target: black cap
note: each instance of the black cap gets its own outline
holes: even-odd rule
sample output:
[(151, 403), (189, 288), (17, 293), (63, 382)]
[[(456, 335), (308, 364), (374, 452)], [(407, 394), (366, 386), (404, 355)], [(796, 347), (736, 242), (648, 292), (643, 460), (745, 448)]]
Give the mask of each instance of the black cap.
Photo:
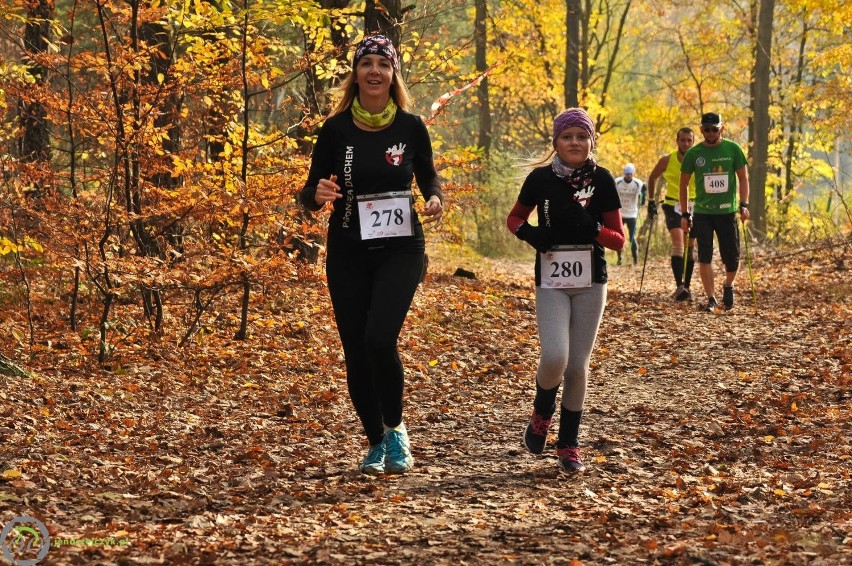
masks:
[(721, 114), (709, 112), (702, 115), (701, 122), (701, 126), (705, 126), (722, 127), (722, 119)]

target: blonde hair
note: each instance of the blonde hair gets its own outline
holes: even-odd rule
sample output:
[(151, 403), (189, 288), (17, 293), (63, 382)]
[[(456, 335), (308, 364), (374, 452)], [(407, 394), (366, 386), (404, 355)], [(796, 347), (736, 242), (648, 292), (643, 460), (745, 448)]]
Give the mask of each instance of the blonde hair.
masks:
[[(358, 88), (356, 72), (354, 66), (349, 74), (335, 90), (342, 96), (329, 116), (334, 116), (347, 110), (351, 105), (358, 94)], [(411, 106), (411, 97), (402, 77), (400, 71), (395, 69), (392, 83), (390, 89), (390, 96), (401, 110), (405, 111)]]
[(530, 170), (541, 166), (550, 164), (557, 151), (551, 145), (551, 148), (537, 155), (531, 155), (525, 158), (522, 158), (519, 164), (523, 168)]

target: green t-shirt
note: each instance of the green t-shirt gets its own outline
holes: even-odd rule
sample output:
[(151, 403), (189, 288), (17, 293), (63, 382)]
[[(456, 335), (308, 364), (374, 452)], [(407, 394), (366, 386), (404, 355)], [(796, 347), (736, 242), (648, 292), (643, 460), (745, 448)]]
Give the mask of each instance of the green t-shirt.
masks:
[(737, 200), (738, 196), (736, 171), (747, 164), (745, 156), (739, 145), (731, 141), (723, 139), (719, 145), (710, 147), (702, 143), (694, 146), (687, 151), (681, 165), (681, 172), (694, 175), (696, 194), (694, 212), (704, 214), (730, 214), (737, 211)]

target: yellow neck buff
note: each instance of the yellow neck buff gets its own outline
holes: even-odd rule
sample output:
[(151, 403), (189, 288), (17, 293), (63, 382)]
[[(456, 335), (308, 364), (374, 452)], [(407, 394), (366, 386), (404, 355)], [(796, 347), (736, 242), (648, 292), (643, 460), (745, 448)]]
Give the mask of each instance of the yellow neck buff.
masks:
[(359, 122), (368, 126), (378, 128), (386, 126), (393, 121), (397, 110), (397, 106), (393, 99), (389, 98), (387, 104), (383, 110), (377, 114), (372, 114), (362, 107), (357, 97), (353, 101), (351, 108), (353, 117)]

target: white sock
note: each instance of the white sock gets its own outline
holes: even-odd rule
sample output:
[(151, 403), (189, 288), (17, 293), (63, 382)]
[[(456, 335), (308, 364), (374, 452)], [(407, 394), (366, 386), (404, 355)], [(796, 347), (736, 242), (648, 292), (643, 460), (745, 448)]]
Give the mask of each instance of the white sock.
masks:
[(390, 427), (386, 425), (382, 425), (384, 426), (384, 431), (385, 433), (391, 430), (394, 430), (398, 432), (406, 432), (406, 428), (404, 423), (402, 420), (399, 425), (396, 427)]

